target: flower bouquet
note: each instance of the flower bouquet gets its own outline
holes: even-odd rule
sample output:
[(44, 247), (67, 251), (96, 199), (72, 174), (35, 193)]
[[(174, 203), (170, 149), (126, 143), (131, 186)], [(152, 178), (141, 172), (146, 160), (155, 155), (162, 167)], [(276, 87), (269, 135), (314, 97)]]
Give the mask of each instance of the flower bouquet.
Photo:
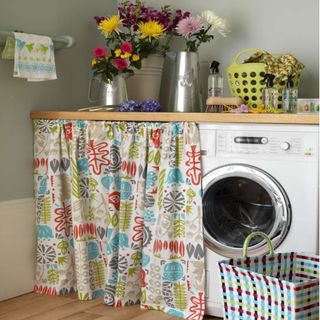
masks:
[(169, 49), (169, 42), (179, 22), (189, 16), (189, 12), (183, 13), (180, 9), (173, 12), (169, 6), (165, 6), (158, 10), (154, 8), (145, 6), (144, 2), (138, 1), (134, 3), (125, 1), (119, 4), (117, 14), (110, 17), (95, 17), (97, 26), (105, 38), (107, 48), (101, 47), (96, 47), (93, 52), (92, 68), (94, 76), (101, 76), (102, 80), (106, 82), (112, 81), (113, 77), (120, 74), (133, 74), (135, 69), (141, 69), (141, 61), (146, 58), (152, 53), (159, 52), (164, 55)]
[(211, 33), (216, 31), (224, 37), (225, 37), (230, 30), (229, 25), (227, 21), (218, 16), (212, 11), (207, 10), (196, 16), (188, 16), (178, 22), (176, 29), (176, 34), (183, 37), (186, 41), (186, 51), (191, 52), (197, 52), (202, 42), (203, 43), (210, 42), (215, 36)]
[(171, 64), (167, 75), (169, 86), (163, 90), (161, 97), (161, 105), (167, 109), (162, 111), (178, 112), (197, 112), (202, 111), (203, 104), (200, 87), (199, 66), (198, 49), (202, 43), (210, 42), (214, 37), (213, 32), (218, 31), (222, 36), (226, 36), (229, 29), (228, 23), (223, 19), (219, 17), (212, 11), (206, 10), (199, 15), (193, 16), (190, 15), (180, 20), (175, 30), (175, 35), (182, 37), (186, 40), (186, 50), (169, 55), (168, 63)]

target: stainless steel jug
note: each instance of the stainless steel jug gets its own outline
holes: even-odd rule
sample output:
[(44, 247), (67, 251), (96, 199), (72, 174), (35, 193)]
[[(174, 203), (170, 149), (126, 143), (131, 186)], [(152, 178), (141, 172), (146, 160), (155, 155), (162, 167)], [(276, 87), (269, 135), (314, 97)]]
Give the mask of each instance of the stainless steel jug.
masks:
[[(107, 83), (96, 77), (91, 79), (89, 84), (88, 95), (88, 101), (95, 104), (99, 106), (117, 106), (128, 99), (126, 84), (125, 78), (121, 75), (116, 75), (111, 82)], [(92, 96), (92, 90), (94, 81), (98, 83), (98, 90), (97, 97), (95, 100)]]
[(176, 53), (172, 52), (168, 53), (166, 61), (168, 73), (164, 75), (160, 101), (163, 111), (176, 112), (201, 112), (203, 105), (201, 93), (200, 78), (200, 69), (198, 55), (196, 52), (186, 52), (184, 51)]

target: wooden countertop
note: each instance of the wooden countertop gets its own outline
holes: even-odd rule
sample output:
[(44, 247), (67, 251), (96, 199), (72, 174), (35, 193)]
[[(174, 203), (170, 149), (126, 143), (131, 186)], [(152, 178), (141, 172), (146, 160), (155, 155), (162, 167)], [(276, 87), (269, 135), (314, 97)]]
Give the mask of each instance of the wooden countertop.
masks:
[(34, 111), (30, 113), (32, 119), (54, 119), (77, 120), (99, 120), (122, 121), (157, 121), (161, 122), (180, 121), (209, 122), (240, 123), (291, 124), (319, 124), (319, 114), (243, 114), (221, 113), (180, 113), (160, 112), (154, 113), (132, 112), (76, 112), (40, 111)]

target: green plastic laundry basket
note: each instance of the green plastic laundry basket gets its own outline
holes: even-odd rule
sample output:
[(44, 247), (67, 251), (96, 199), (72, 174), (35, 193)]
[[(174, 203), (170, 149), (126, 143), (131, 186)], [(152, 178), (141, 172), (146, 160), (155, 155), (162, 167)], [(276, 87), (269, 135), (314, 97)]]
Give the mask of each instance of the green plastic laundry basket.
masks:
[[(262, 91), (266, 86), (264, 79), (265, 74), (266, 70), (266, 65), (263, 63), (239, 63), (240, 56), (248, 52), (252, 52), (253, 53), (259, 51), (265, 52), (265, 50), (257, 49), (253, 48), (249, 48), (241, 51), (237, 54), (233, 62), (226, 70), (227, 74), (228, 82), (232, 96), (242, 98), (245, 104), (252, 108), (257, 108), (262, 102)], [(282, 90), (285, 86), (285, 82), (281, 82), (273, 86), (279, 91), (279, 101), (278, 108), (281, 108), (282, 104)], [(300, 80), (300, 74), (293, 77), (294, 85), (298, 88)], [(279, 56), (282, 54), (272, 54), (275, 56)]]

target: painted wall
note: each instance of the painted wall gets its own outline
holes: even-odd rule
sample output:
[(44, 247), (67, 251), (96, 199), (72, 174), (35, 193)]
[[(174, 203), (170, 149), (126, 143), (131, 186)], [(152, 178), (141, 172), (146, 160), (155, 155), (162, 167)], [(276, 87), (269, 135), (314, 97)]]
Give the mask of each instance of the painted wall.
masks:
[[(157, 7), (167, 4), (187, 10), (195, 14), (207, 9), (212, 10), (231, 23), (232, 32), (226, 39), (218, 35), (210, 44), (203, 44), (199, 52), (201, 61), (209, 61), (215, 59), (221, 62), (222, 71), (229, 66), (238, 52), (246, 48), (260, 48), (275, 53), (285, 53), (290, 52), (306, 65), (302, 78), (299, 96), (309, 98), (319, 96), (319, 0), (309, 0), (305, 1), (297, 0), (271, 0), (267, 1), (247, 0), (201, 0), (197, 1), (191, 0), (180, 1), (176, 0), (147, 0), (146, 3)], [(206, 88), (207, 72), (202, 72), (204, 88)], [(208, 63), (203, 63), (202, 71), (207, 70)], [(181, 42), (175, 47), (182, 50)]]
[(103, 1), (97, 0), (40, 1), (36, 0), (2, 0), (0, 12), (0, 30), (22, 30), (26, 32), (53, 35), (59, 35), (68, 34), (76, 38), (77, 44), (73, 48), (57, 51), (55, 56), (58, 80), (36, 83), (29, 83), (23, 79), (13, 78), (13, 62), (0, 59), (0, 180), (0, 200), (6, 200), (32, 197), (32, 172), (32, 127), (29, 115), (31, 110), (74, 110), (82, 106), (87, 106), (87, 92), (88, 82), (91, 76), (91, 51), (99, 43), (103, 45), (104, 41), (96, 29), (95, 23), (92, 17), (96, 15), (108, 15), (115, 11), (116, 0)]

